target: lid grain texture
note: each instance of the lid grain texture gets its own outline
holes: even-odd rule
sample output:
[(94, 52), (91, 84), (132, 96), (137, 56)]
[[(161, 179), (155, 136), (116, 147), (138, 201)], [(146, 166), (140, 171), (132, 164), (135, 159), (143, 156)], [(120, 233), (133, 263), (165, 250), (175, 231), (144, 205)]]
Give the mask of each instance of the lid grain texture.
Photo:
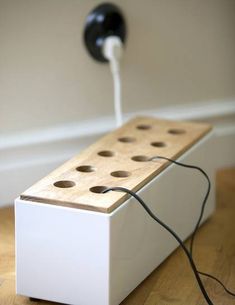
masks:
[(195, 143), (211, 130), (211, 126), (207, 124), (162, 120), (154, 118), (144, 117), (138, 117), (131, 120), (120, 128), (108, 134), (51, 173), (21, 194), (21, 199), (50, 204), (109, 213), (122, 204), (128, 196), (124, 193), (111, 191), (104, 194), (102, 193), (103, 187), (120, 186), (136, 191), (144, 186), (169, 165), (169, 162), (164, 160), (154, 161), (148, 161), (149, 158), (158, 155), (164, 156), (169, 158), (176, 159), (189, 149)]

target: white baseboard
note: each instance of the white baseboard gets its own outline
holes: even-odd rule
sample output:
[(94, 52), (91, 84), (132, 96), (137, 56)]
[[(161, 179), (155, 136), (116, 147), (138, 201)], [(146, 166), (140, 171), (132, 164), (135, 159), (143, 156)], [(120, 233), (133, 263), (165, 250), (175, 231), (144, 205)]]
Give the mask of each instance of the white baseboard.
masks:
[[(9, 135), (0, 135), (0, 173), (1, 177), (0, 192), (0, 207), (7, 204), (11, 204), (16, 197), (33, 183), (44, 176), (53, 169), (92, 143), (98, 138), (115, 128), (114, 120), (111, 116), (82, 122), (71, 123), (39, 130), (21, 132)], [(215, 168), (230, 166), (235, 164), (235, 101), (211, 101), (207, 103), (198, 103), (158, 109), (147, 110), (140, 113), (130, 113), (125, 116), (125, 121), (136, 115), (146, 115), (178, 120), (193, 120), (211, 122), (215, 127), (215, 136), (209, 152), (208, 150), (208, 162), (214, 162)]]

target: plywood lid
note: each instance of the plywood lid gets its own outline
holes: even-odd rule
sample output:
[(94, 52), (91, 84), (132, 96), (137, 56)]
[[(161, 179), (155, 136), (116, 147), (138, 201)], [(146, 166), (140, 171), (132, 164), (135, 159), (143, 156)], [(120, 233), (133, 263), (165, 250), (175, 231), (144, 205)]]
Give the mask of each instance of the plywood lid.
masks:
[(175, 159), (181, 155), (195, 143), (211, 130), (211, 126), (207, 124), (163, 120), (146, 117), (138, 117), (133, 119), (118, 129), (106, 135), (88, 148), (61, 166), (21, 194), (21, 199), (75, 208), (91, 210), (107, 213), (111, 212), (125, 201), (127, 197), (125, 193), (111, 191), (102, 195), (102, 187), (122, 186), (135, 191), (140, 189), (163, 170), (170, 163), (164, 160), (154, 161), (148, 161), (149, 158), (158, 155), (164, 156), (170, 158)]

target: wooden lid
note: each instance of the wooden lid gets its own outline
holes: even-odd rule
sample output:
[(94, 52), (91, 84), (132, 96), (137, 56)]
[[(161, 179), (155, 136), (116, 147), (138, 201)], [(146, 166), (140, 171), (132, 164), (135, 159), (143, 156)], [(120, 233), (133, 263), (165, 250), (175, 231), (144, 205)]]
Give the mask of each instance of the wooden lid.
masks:
[(138, 117), (133, 119), (118, 129), (106, 135), (88, 148), (61, 166), (27, 190), (21, 195), (21, 199), (75, 208), (91, 210), (107, 213), (111, 212), (125, 201), (127, 197), (125, 193), (111, 191), (102, 195), (103, 187), (122, 186), (135, 191), (140, 189), (164, 169), (170, 163), (164, 160), (154, 161), (148, 161), (149, 158), (158, 155), (164, 156), (169, 158), (176, 159), (195, 143), (211, 130), (211, 126), (207, 124), (162, 120), (146, 117)]

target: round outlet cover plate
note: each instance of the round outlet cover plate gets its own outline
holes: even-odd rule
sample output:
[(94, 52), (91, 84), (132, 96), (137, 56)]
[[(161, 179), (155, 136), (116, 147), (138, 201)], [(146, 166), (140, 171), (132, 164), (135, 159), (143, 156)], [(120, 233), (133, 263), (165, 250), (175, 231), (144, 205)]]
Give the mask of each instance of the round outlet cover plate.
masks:
[(84, 42), (87, 49), (90, 55), (96, 60), (102, 62), (107, 62), (107, 59), (103, 55), (102, 50), (105, 37), (106, 38), (109, 36), (119, 36), (123, 43), (125, 43), (126, 35), (126, 27), (125, 20), (121, 11), (116, 5), (109, 3), (105, 3), (99, 5), (92, 10), (86, 19), (84, 33)]

